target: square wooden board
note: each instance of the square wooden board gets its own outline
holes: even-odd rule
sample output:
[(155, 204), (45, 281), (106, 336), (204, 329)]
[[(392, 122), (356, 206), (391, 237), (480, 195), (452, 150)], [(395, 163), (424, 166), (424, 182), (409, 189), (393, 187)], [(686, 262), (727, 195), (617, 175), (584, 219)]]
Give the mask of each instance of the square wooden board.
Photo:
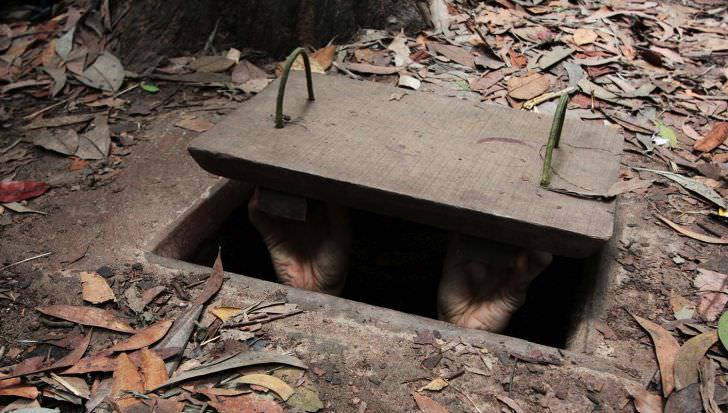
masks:
[[(303, 72), (292, 72), (286, 90), (284, 113), (292, 118), (282, 130), (273, 127), (278, 80), (189, 144), (189, 151), (200, 166), (211, 173), (290, 193), (390, 215), (509, 244), (542, 250), (569, 257), (585, 257), (595, 252), (613, 235), (616, 202), (580, 198), (546, 190), (539, 186), (544, 154), (552, 116), (410, 91), (401, 100), (391, 99), (405, 90), (373, 82), (352, 80), (336, 75), (314, 75), (315, 102), (308, 102)], [(605, 193), (617, 181), (623, 141), (616, 129), (566, 118), (560, 147), (554, 151), (552, 187), (581, 192)]]

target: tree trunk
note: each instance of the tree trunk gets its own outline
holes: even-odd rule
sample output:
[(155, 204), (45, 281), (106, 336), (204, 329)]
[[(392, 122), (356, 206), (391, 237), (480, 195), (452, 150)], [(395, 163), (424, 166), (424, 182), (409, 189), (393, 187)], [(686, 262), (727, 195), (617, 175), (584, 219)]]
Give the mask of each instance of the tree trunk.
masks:
[(351, 38), (359, 28), (397, 29), (402, 28), (409, 32), (415, 32), (428, 27), (417, 3), (425, 0), (252, 0), (239, 1), (219, 0), (117, 0), (112, 3), (112, 15), (120, 16), (116, 30), (119, 35), (118, 51), (127, 66), (133, 70), (143, 70), (163, 57), (196, 52), (202, 48), (218, 22), (218, 29), (214, 44), (218, 48), (231, 47), (242, 48), (246, 47), (264, 51), (275, 57), (282, 57), (296, 46), (303, 45), (318, 47), (334, 39), (338, 42), (343, 42)]

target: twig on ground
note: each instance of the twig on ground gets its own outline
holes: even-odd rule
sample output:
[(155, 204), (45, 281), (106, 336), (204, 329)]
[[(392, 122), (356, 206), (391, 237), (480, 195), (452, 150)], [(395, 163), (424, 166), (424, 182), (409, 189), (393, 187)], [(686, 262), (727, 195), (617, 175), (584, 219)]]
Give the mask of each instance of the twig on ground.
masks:
[(344, 67), (343, 67), (336, 62), (332, 62), (332, 65), (338, 70), (355, 80), (362, 80), (362, 78)]
[(52, 252), (49, 252), (41, 254), (31, 257), (22, 260), (5, 266), (0, 268), (0, 272), (18, 265), (37, 259), (41, 258), (46, 257), (52, 254)]

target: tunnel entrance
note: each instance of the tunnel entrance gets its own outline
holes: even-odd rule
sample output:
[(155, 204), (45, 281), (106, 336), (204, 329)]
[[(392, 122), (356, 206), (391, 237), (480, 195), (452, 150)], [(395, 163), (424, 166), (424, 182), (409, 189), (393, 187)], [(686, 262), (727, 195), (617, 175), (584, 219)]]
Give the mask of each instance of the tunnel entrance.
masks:
[[(350, 215), (352, 238), (352, 251), (348, 275), (342, 298), (430, 318), (437, 318), (436, 297), (447, 245), (447, 232), (437, 228), (352, 208)], [(247, 218), (247, 203), (251, 190), (241, 183), (229, 182), (220, 186), (211, 196), (192, 208), (163, 235), (153, 251), (157, 255), (208, 267), (212, 266), (219, 244), (222, 248), (222, 258), (226, 271), (273, 282), (276, 280), (269, 254), (258, 233)], [(592, 259), (575, 259), (556, 256), (551, 265), (531, 285), (525, 305), (517, 312), (503, 334), (554, 347), (565, 348), (584, 316), (594, 304), (595, 291), (603, 274), (594, 268)]]

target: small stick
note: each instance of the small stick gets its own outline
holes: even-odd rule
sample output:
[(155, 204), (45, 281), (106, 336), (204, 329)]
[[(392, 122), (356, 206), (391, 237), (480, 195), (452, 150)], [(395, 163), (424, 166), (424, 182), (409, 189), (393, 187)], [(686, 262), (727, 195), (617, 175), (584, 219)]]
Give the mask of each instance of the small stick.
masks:
[(528, 101), (523, 104), (523, 109), (530, 110), (536, 106), (540, 104), (549, 100), (554, 99), (563, 95), (564, 94), (570, 94), (575, 91), (576, 91), (576, 87), (571, 86), (562, 90), (554, 92), (546, 93), (542, 95), (532, 99)]
[(352, 79), (361, 81), (362, 79), (361, 77), (355, 74), (348, 69), (340, 65), (336, 62), (332, 62), (332, 65), (338, 70), (352, 78)]
[(569, 100), (569, 94), (563, 94), (560, 99), (552, 124), (546, 149), (546, 153), (543, 165), (541, 184), (542, 187), (549, 187), (551, 176), (551, 166), (554, 148), (558, 148), (566, 112), (566, 108)]
[(24, 120), (31, 120), (40, 115), (61, 105), (62, 105), (67, 102), (73, 98), (73, 96), (69, 97), (37, 111), (23, 117)]
[(41, 254), (31, 257), (27, 258), (0, 268), (0, 272), (13, 267), (30, 261), (48, 256), (52, 254), (52, 252), (48, 252), (46, 253)]

